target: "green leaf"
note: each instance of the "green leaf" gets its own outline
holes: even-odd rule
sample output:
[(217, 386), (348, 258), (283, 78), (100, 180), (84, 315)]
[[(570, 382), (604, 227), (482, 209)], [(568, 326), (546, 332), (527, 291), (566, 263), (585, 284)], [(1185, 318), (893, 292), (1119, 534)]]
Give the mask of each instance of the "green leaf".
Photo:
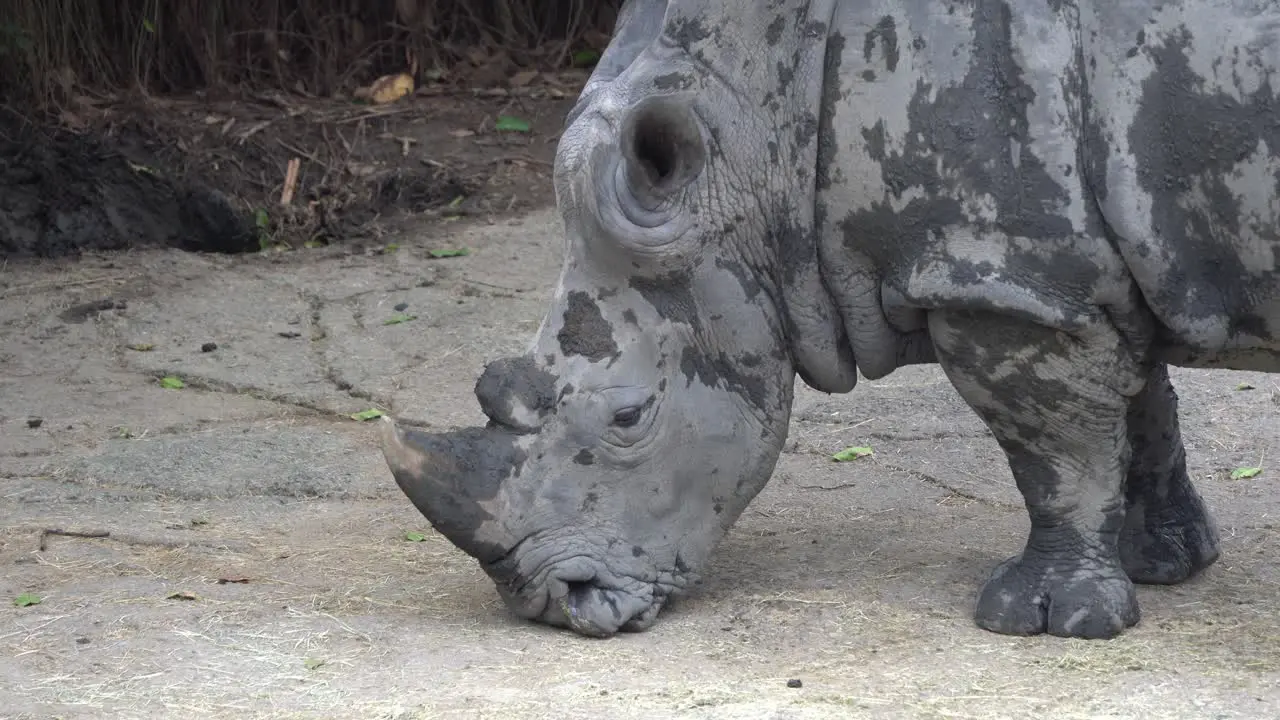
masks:
[(459, 195), (449, 202), (448, 207), (451, 209), (457, 208), (465, 200), (465, 196)]
[(502, 115), (497, 118), (495, 126), (497, 130), (502, 131), (529, 132), (531, 128), (529, 122), (520, 118), (514, 116)]
[(154, 349), (154, 345), (150, 343), (134, 343), (127, 345), (128, 349), (140, 352), (147, 352)]
[(434, 258), (444, 258), (465, 256), (469, 254), (469, 250), (466, 248), (459, 248), (455, 249), (433, 249), (428, 251), (429, 255)]
[(1242, 467), (1236, 469), (1231, 472), (1230, 477), (1234, 480), (1251, 478), (1256, 476), (1261, 473), (1262, 469), (1261, 467)]
[(1250, 390), (1255, 389), (1255, 386), (1249, 383), (1245, 382), (1240, 382), (1235, 388), (1235, 390), (1240, 391)]
[(417, 316), (403, 313), (398, 313), (384, 321), (383, 325), (393, 325), (405, 323), (416, 319)]
[(308, 670), (315, 670), (326, 664), (326, 660), (317, 658), (306, 658), (303, 663), (305, 668)]
[(382, 417), (384, 412), (375, 408), (354, 413), (350, 415), (351, 418), (358, 421), (367, 421)]
[(572, 59), (573, 65), (581, 67), (594, 65), (599, 59), (600, 55), (598, 51), (591, 49), (578, 50), (573, 54)]
[(166, 389), (181, 389), (185, 387), (184, 381), (175, 376), (165, 376), (160, 381), (160, 385)]
[(145, 30), (149, 33), (154, 34), (155, 32), (155, 26), (153, 22), (148, 18), (143, 18), (142, 23)]
[(426, 534), (416, 531), (409, 531), (405, 533), (405, 540), (412, 542), (423, 542), (426, 538)]
[(833, 461), (842, 462), (849, 461), (866, 456), (873, 455), (873, 450), (869, 447), (849, 447), (834, 454), (832, 457)]
[(42, 598), (32, 593), (22, 593), (15, 597), (13, 604), (17, 607), (26, 607), (39, 604), (42, 602)]

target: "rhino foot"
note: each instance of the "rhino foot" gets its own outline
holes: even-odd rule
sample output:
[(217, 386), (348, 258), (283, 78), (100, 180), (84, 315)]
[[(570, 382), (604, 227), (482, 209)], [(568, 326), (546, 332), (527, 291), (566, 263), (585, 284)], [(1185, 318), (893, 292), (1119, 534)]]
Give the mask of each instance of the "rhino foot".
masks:
[(1122, 565), (1129, 578), (1138, 583), (1170, 585), (1183, 582), (1216, 562), (1220, 555), (1216, 530), (1205, 518), (1198, 522), (1180, 518), (1165, 521), (1146, 520), (1144, 526), (1132, 532), (1126, 531), (1121, 539), (1120, 552)]
[(1177, 398), (1163, 363), (1150, 370), (1144, 390), (1132, 400), (1128, 414), (1128, 433), (1132, 452), (1126, 484), (1126, 515), (1119, 546), (1122, 567), (1133, 581), (1146, 584), (1175, 584), (1186, 580), (1214, 563), (1220, 555), (1218, 532), (1206, 507), (1187, 474), (1184, 447), (1181, 440), (1177, 412)]
[(1090, 567), (1082, 563), (1065, 566), (1062, 559), (1034, 553), (1025, 553), (998, 566), (980, 595), (975, 616), (976, 625), (988, 630), (1009, 635), (1030, 635), (1046, 633), (1056, 636), (1106, 640), (1139, 623), (1140, 613), (1133, 583), (1118, 567)]
[(1119, 544), (1119, 551), (1122, 567), (1133, 582), (1148, 584), (1175, 584), (1185, 581), (1216, 562), (1220, 555), (1218, 531), (1203, 502), (1192, 486), (1184, 471), (1178, 484), (1182, 486), (1177, 492), (1159, 498), (1143, 497), (1131, 498)]
[[(1023, 554), (998, 566), (981, 593), (975, 613), (978, 626), (997, 632), (1020, 635), (1047, 633), (1059, 636), (1097, 639), (1114, 637), (1138, 622), (1140, 615), (1133, 582), (1123, 570), (1118, 543), (1127, 519), (1126, 474), (1131, 466), (1127, 437), (1134, 398), (1142, 393), (1146, 371), (1115, 329), (1099, 324), (1074, 336), (1013, 318), (979, 313), (933, 312), (928, 320), (940, 361), (957, 390), (986, 423), (1008, 457), (1011, 470), (1028, 510), (1031, 528)], [(1160, 491), (1154, 483), (1146, 483), (1151, 493)]]

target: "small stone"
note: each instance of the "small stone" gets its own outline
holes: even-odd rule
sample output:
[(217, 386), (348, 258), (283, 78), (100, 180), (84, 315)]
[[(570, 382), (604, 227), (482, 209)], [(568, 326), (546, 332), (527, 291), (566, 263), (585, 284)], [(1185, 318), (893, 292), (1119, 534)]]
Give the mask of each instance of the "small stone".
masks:
[(32, 417), (27, 419), (27, 426), (32, 429), (39, 428), (43, 423), (43, 418), (37, 417)]
[(802, 687), (802, 680), (793, 678), (788, 680), (786, 684), (788, 688), (797, 689)]
[(201, 345), (201, 352), (207, 353), (215, 351), (218, 347), (216, 343), (212, 342), (208, 342)]
[(300, 337), (301, 335), (300, 333), (292, 331), (283, 331), (278, 333), (279, 336), (288, 339), (292, 339)]
[(81, 645), (88, 644), (92, 641), (87, 637), (77, 637), (75, 641), (76, 643)]
[(404, 312), (408, 307), (408, 303), (402, 302), (394, 306), (395, 311), (400, 312)]

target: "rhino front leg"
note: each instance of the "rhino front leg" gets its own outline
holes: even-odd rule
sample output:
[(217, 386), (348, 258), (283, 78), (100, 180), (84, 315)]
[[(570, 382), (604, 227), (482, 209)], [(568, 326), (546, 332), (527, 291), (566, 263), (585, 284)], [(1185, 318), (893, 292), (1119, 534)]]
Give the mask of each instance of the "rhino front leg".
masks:
[(1132, 454), (1125, 491), (1127, 510), (1119, 545), (1122, 566), (1134, 582), (1152, 584), (1174, 584), (1187, 579), (1215, 562), (1219, 556), (1219, 537), (1214, 523), (1187, 474), (1185, 450), (1180, 435), (1177, 410), (1178, 400), (1165, 365), (1161, 363), (1151, 368), (1143, 391), (1131, 401), (1128, 417), (1128, 431)]
[(1027, 635), (1046, 632), (1063, 637), (1112, 638), (1140, 620), (1134, 585), (1121, 566), (1117, 542), (1125, 520), (1124, 484), (1130, 453), (1126, 429), (1130, 399), (1141, 390), (1145, 374), (1112, 327), (1100, 324), (1078, 336), (993, 313), (943, 310), (930, 313), (929, 326), (942, 367), (963, 398), (980, 415), (1002, 447), (1030, 515), (1030, 533), (1022, 553), (998, 566), (981, 592), (974, 617), (979, 627), (1004, 634)]

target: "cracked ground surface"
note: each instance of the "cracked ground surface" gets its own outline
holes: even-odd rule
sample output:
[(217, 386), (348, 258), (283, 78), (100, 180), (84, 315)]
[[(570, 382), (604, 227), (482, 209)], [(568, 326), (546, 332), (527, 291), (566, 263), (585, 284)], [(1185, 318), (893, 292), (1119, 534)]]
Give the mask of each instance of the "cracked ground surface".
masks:
[[(374, 406), (417, 424), (446, 427), (483, 421), (471, 389), (485, 361), (521, 349), (536, 329), (558, 268), (561, 241), (553, 209), (516, 221), (454, 229), (447, 242), (472, 249), (466, 258), (430, 259), (420, 235), (398, 238), (399, 251), (368, 255), (335, 248), (237, 259), (162, 251), (0, 267), (0, 654), (0, 717), (727, 718), (924, 717), (1266, 717), (1280, 714), (1280, 504), (1269, 459), (1276, 456), (1280, 381), (1262, 374), (1175, 370), (1192, 472), (1221, 525), (1225, 556), (1202, 577), (1179, 587), (1140, 587), (1143, 622), (1114, 642), (999, 637), (975, 628), (969, 618), (976, 591), (995, 563), (1020, 549), (1027, 520), (999, 449), (935, 367), (908, 368), (840, 397), (798, 390), (791, 436), (774, 478), (722, 544), (702, 589), (669, 608), (651, 631), (597, 642), (516, 620), (474, 563), (434, 533), (397, 490), (379, 455), (372, 427), (348, 416)], [(874, 456), (835, 464), (829, 454), (849, 445), (871, 445)], [(1230, 480), (1232, 467), (1263, 465), (1255, 479)], [(18, 609), (10, 600), (34, 592), (43, 602)], [(166, 374), (186, 381), (180, 391), (159, 386)], [(109, 537), (41, 535), (48, 528)], [(384, 324), (401, 311), (415, 320)]]

